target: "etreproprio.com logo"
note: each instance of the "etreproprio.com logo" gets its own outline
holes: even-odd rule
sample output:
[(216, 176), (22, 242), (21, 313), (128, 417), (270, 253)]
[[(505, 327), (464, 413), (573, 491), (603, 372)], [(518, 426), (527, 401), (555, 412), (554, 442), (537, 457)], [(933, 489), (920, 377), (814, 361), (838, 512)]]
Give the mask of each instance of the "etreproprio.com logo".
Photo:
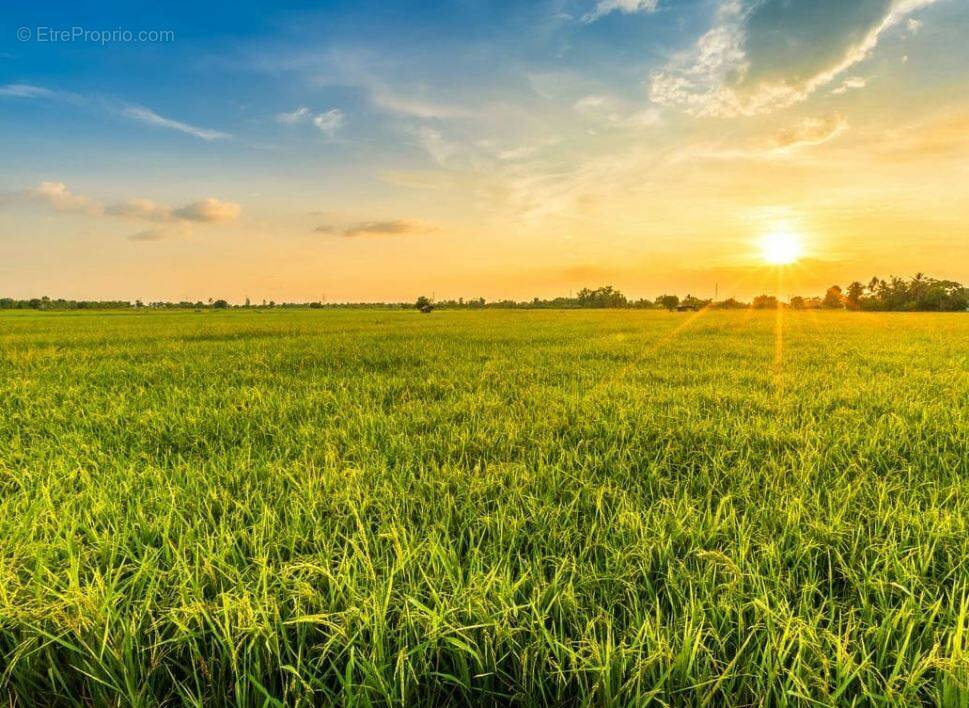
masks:
[(141, 30), (124, 28), (104, 29), (89, 29), (79, 26), (67, 28), (58, 28), (46, 26), (20, 27), (17, 31), (17, 39), (22, 42), (32, 42), (53, 44), (66, 43), (87, 43), (100, 45), (134, 43), (169, 43), (175, 41), (175, 31), (168, 29)]

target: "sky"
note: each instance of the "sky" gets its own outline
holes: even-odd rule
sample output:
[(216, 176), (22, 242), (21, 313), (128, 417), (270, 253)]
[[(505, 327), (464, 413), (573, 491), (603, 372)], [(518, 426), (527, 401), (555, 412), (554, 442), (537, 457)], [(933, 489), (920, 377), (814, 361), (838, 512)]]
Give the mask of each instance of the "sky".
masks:
[[(159, 300), (402, 301), (420, 296), (531, 299), (609, 284), (636, 298), (670, 293), (747, 298), (760, 292), (815, 295), (834, 283), (923, 272), (935, 277), (969, 281), (969, 2), (965, 0), (589, 0), (261, 3), (74, 2), (7, 3), (0, 7), (0, 296)], [(760, 258), (761, 239), (779, 232), (797, 239), (803, 254), (782, 275)]]

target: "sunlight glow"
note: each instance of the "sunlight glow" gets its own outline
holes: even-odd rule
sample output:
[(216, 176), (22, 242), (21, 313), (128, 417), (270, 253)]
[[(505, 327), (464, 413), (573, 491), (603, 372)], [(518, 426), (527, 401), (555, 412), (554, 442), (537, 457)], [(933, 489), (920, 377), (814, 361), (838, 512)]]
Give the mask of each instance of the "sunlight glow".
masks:
[(785, 265), (795, 263), (802, 255), (802, 248), (801, 239), (796, 235), (788, 231), (774, 231), (764, 236), (761, 242), (761, 254), (764, 262), (773, 265)]

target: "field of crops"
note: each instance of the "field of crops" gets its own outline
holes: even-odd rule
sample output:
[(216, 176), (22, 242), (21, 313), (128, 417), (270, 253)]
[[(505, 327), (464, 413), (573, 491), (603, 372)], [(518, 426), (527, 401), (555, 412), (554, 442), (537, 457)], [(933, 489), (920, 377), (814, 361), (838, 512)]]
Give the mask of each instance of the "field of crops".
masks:
[(602, 311), (445, 312), (235, 311), (223, 313), (0, 313), (0, 697), (11, 703), (153, 704), (162, 701), (247, 704), (349, 703), (709, 704), (870, 702), (969, 705), (969, 316), (920, 314)]

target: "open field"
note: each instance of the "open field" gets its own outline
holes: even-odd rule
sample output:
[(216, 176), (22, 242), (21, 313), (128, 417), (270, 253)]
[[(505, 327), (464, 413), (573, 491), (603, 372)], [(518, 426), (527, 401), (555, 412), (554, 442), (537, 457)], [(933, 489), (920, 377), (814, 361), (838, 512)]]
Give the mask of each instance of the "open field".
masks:
[(444, 703), (448, 701), (621, 704), (860, 702), (969, 704), (969, 315), (725, 312), (696, 315), (648, 311), (441, 312), (231, 311), (198, 313), (0, 313), (0, 696), (14, 703), (267, 702)]

